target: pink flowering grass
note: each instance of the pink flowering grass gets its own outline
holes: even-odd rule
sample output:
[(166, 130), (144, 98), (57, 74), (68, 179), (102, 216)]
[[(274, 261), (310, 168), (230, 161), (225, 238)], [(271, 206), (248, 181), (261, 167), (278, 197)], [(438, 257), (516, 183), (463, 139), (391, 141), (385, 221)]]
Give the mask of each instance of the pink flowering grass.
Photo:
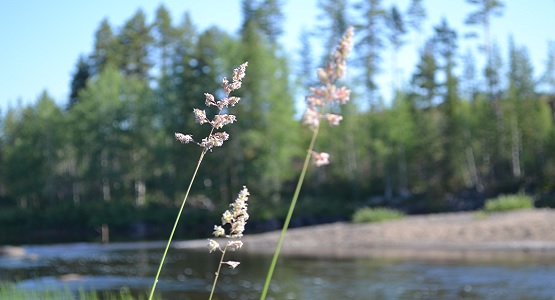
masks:
[(192, 143), (198, 145), (202, 150), (194, 171), (171, 232), (156, 274), (148, 300), (152, 300), (164, 262), (186, 202), (192, 186), (201, 164), (205, 155), (216, 147), (221, 147), (225, 141), (229, 139), (229, 134), (224, 131), (218, 131), (223, 127), (236, 121), (236, 116), (222, 113), (224, 110), (238, 103), (241, 98), (230, 96), (232, 92), (240, 88), (242, 84), (242, 80), (245, 76), (245, 70), (249, 63), (245, 62), (234, 70), (231, 83), (225, 76), (222, 81), (222, 88), (225, 93), (225, 97), (217, 102), (212, 94), (205, 93), (205, 105), (209, 107), (214, 106), (218, 107), (219, 111), (211, 120), (208, 118), (205, 111), (200, 109), (195, 108), (193, 112), (197, 123), (201, 125), (208, 124), (212, 127), (209, 135), (197, 141), (192, 135), (176, 132), (175, 135), (176, 140), (183, 144), (187, 144)]
[(310, 88), (310, 94), (306, 96), (307, 107), (301, 122), (313, 132), (299, 179), (283, 226), (282, 231), (269, 268), (260, 300), (266, 299), (267, 294), (271, 280), (283, 243), (308, 167), (311, 158), (316, 166), (320, 167), (329, 164), (330, 155), (325, 152), (320, 152), (314, 151), (315, 143), (320, 129), (321, 121), (326, 120), (330, 126), (337, 126), (343, 118), (341, 115), (335, 114), (330, 112), (333, 107), (345, 104), (349, 101), (350, 91), (345, 87), (336, 87), (337, 81), (345, 75), (347, 68), (346, 59), (353, 46), (353, 37), (354, 31), (352, 27), (349, 27), (333, 54), (325, 68), (316, 69), (320, 86)]

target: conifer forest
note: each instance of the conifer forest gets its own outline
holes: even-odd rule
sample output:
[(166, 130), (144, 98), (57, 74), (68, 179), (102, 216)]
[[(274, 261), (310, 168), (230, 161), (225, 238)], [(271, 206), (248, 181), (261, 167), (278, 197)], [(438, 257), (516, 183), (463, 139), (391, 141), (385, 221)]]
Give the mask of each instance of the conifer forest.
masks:
[[(76, 58), (68, 98), (58, 102), (46, 91), (31, 104), (10, 107), (0, 112), (0, 236), (52, 232), (61, 239), (75, 234), (84, 239), (94, 237), (100, 225), (107, 224), (116, 232), (138, 234), (144, 227), (149, 235), (166, 234), (189, 182), (200, 150), (175, 141), (174, 132), (184, 132), (205, 137), (207, 128), (195, 125), (193, 109), (204, 105), (204, 93), (221, 94), (221, 79), (242, 63), (248, 61), (247, 75), (237, 93), (242, 101), (232, 109), (238, 121), (229, 128), (230, 141), (211, 152), (200, 169), (190, 195), (179, 234), (188, 237), (208, 227), (245, 184), (250, 190), (251, 232), (278, 228), (291, 199), (311, 134), (301, 123), (304, 96), (316, 82), (316, 67), (320, 67), (349, 25), (355, 27), (355, 46), (349, 61), (348, 76), (341, 82), (352, 90), (349, 104), (335, 108), (344, 116), (340, 126), (324, 126), (317, 146), (330, 152), (331, 165), (308, 170), (292, 225), (296, 226), (349, 219), (356, 209), (364, 206), (393, 208), (413, 214), (481, 209), (486, 198), (509, 193), (525, 193), (534, 196), (536, 207), (555, 206), (555, 37), (546, 43), (545, 65), (532, 65), (527, 48), (509, 35), (507, 48), (501, 48), (489, 31), (489, 25), (501, 18), (510, 1), (470, 1), (464, 33), (457, 31), (447, 18), (433, 25), (432, 35), (408, 39), (421, 33), (429, 1), (411, 0), (409, 7), (398, 7), (387, 1), (319, 0), (320, 26), (299, 34), (299, 53), (291, 53), (277, 42), (283, 33), (284, 14), (280, 0), (242, 1), (241, 29), (235, 33), (216, 27), (199, 30), (193, 17), (184, 11), (181, 19), (171, 19), (168, 9), (161, 4), (155, 12), (136, 11), (121, 25), (99, 20), (92, 49)], [(418, 62), (402, 80), (392, 75), (392, 96), (380, 92), (377, 75), (399, 74), (395, 55), (409, 43), (418, 43)], [(478, 47), (467, 49), (459, 47), (467, 32), (475, 33)]]

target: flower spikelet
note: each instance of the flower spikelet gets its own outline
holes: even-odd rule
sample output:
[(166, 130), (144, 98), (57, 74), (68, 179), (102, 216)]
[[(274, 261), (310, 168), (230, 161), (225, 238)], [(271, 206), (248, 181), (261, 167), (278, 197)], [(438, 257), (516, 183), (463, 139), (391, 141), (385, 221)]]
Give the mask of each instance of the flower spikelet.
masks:
[(321, 115), (316, 109), (310, 107), (304, 112), (306, 113), (303, 115), (302, 124), (312, 129), (319, 127)]
[(207, 151), (212, 150), (213, 147), (219, 147), (223, 145), (223, 142), (228, 140), (230, 135), (225, 132), (217, 132), (213, 134), (212, 134), (208, 137), (203, 139), (200, 144), (200, 146), (204, 148)]
[[(320, 120), (324, 118), (330, 126), (337, 126), (343, 118), (340, 114), (334, 113), (329, 113), (331, 110), (336, 111), (338, 107), (347, 103), (350, 99), (350, 90), (343, 86), (338, 88), (336, 84), (339, 79), (345, 76), (347, 68), (346, 59), (353, 46), (353, 36), (354, 32), (353, 27), (349, 27), (336, 48), (325, 68), (317, 68), (317, 75), (319, 82), (318, 86), (310, 88), (310, 94), (306, 96), (307, 108), (302, 118), (302, 124), (310, 128), (312, 131), (317, 132), (321, 123)], [(314, 162), (317, 166), (321, 166), (329, 164), (329, 154), (324, 152), (312, 152)]]
[(330, 126), (335, 126), (339, 125), (339, 123), (343, 118), (341, 115), (328, 113), (327, 115), (326, 113), (326, 118)]
[(345, 87), (341, 87), (335, 91), (335, 96), (334, 98), (342, 105), (347, 103), (350, 99), (350, 93), (351, 91)]
[[(229, 239), (223, 250), (220, 247), (216, 241), (209, 239), (209, 243), (208, 247), (210, 252), (212, 252), (219, 249), (224, 255), (227, 250), (231, 251), (235, 251), (239, 249), (243, 246), (243, 242), (239, 240), (242, 236), (249, 216), (247, 212), (247, 202), (250, 195), (247, 188), (244, 186), (238, 195), (236, 200), (230, 204), (230, 209), (226, 210), (222, 215), (222, 225), (215, 225), (213, 233), (214, 237), (225, 237)], [(233, 268), (238, 266), (239, 262), (230, 261), (222, 262), (222, 264), (226, 264)], [(231, 227), (228, 234), (226, 234), (225, 229), (221, 226), (228, 224), (230, 224)]]
[(226, 261), (228, 262), (224, 262), (222, 263), (227, 264), (230, 268), (235, 269), (240, 263), (241, 262), (233, 261)]
[(226, 235), (225, 232), (224, 228), (220, 226), (216, 225), (215, 224), (214, 229), (213, 235), (216, 237), (224, 236)]
[(245, 72), (247, 65), (248, 67), (248, 62), (245, 62), (234, 70), (233, 74), (232, 81), (230, 84), (226, 77), (222, 80), (222, 86), (227, 95), (228, 95), (233, 91), (240, 88), (242, 84), (242, 80), (245, 76)]
[(213, 95), (209, 93), (206, 93), (204, 94), (206, 99), (205, 104), (208, 107), (212, 106), (216, 106), (217, 104)]
[(211, 253), (216, 250), (220, 249), (220, 247), (218, 243), (214, 240), (210, 239), (208, 239), (209, 243), (208, 248), (209, 248), (209, 252)]
[(207, 107), (216, 106), (220, 111), (210, 120), (207, 115), (205, 110), (194, 108), (193, 111), (196, 122), (202, 125), (207, 123), (211, 125), (212, 129), (207, 137), (203, 138), (200, 142), (194, 140), (191, 135), (180, 133), (175, 133), (175, 139), (184, 144), (187, 144), (192, 142), (203, 148), (204, 152), (212, 151), (213, 147), (218, 147), (223, 145), (223, 143), (229, 139), (229, 135), (224, 132), (214, 132), (215, 130), (220, 129), (226, 125), (234, 123), (237, 119), (235, 115), (227, 114), (223, 114), (224, 109), (236, 105), (241, 98), (233, 96), (229, 96), (231, 92), (240, 88), (242, 84), (242, 80), (245, 76), (246, 67), (249, 65), (246, 62), (234, 69), (231, 84), (225, 76), (222, 81), (222, 88), (225, 93), (225, 97), (222, 99), (217, 101), (212, 93), (204, 93), (205, 99), (205, 104)]
[(213, 121), (211, 122), (213, 126), (215, 129), (219, 129), (226, 125), (234, 123), (236, 120), (236, 116), (234, 115), (221, 114), (215, 116)]
[(353, 39), (354, 31), (353, 27), (349, 27), (346, 32), (336, 49), (333, 55), (334, 64), (336, 68), (335, 72), (337, 77), (341, 77), (345, 74), (347, 67), (346, 63), (346, 59), (353, 46)]
[(311, 152), (315, 165), (319, 167), (319, 166), (328, 165), (329, 163), (329, 154), (325, 152), (317, 152), (313, 151)]
[(338, 87), (335, 85), (338, 80), (346, 74), (346, 58), (352, 47), (353, 42), (352, 38), (354, 29), (350, 26), (346, 33), (337, 47), (325, 69), (321, 68), (317, 69), (318, 78), (320, 82), (320, 86), (310, 88), (310, 94), (305, 98), (308, 105), (307, 109), (304, 114), (302, 120), (303, 124), (313, 130), (316, 130), (320, 124), (319, 119), (326, 117), (330, 125), (338, 125), (341, 118), (336, 115), (331, 116), (324, 113), (333, 105), (337, 104), (342, 105), (348, 103), (350, 96), (350, 91), (345, 87)]
[(239, 102), (240, 98), (241, 97), (228, 97), (230, 98), (226, 98), (226, 100), (228, 104), (228, 105), (233, 106), (234, 106)]
[(245, 76), (245, 70), (248, 65), (248, 62), (247, 62), (237, 67), (239, 68), (234, 69), (233, 76), (233, 81), (236, 82), (240, 82)]
[(247, 210), (247, 203), (249, 195), (250, 195), (247, 188), (244, 186), (234, 203), (230, 204), (231, 210), (226, 211), (223, 215), (231, 215), (231, 218), (226, 219), (224, 224), (229, 223), (231, 227), (230, 235), (227, 237), (234, 238), (239, 238), (243, 236), (244, 227), (249, 217)]
[(196, 109), (196, 108), (194, 109), (195, 121), (201, 124), (208, 123), (209, 121), (204, 110)]
[(194, 141), (192, 137), (192, 135), (188, 135), (181, 133), (177, 133), (176, 131), (175, 136), (176, 140), (182, 143), (183, 144), (187, 144)]
[(239, 249), (243, 246), (243, 242), (239, 240), (235, 240), (233, 241), (228, 241), (227, 245), (227, 249), (234, 251)]

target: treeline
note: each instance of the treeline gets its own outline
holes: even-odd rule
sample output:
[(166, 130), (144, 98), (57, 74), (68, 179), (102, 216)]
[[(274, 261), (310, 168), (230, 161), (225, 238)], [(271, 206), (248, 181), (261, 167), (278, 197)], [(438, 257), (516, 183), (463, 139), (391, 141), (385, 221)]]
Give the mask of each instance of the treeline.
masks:
[[(164, 6), (159, 7), (151, 24), (140, 9), (120, 27), (103, 20), (95, 34), (94, 49), (78, 58), (67, 105), (59, 106), (45, 91), (34, 104), (12, 108), (0, 116), (0, 199), (3, 212), (33, 210), (43, 214), (56, 206), (71, 214), (71, 207), (126, 207), (147, 212), (116, 219), (125, 213), (106, 216), (103, 220), (92, 220), (84, 212), (81, 217), (91, 224), (149, 220), (150, 206), (172, 208), (179, 204), (195, 167), (200, 149), (175, 142), (174, 131), (204, 136), (206, 128), (194, 123), (193, 108), (204, 107), (204, 92), (220, 95), (220, 81), (238, 65), (248, 60), (247, 76), (237, 95), (243, 98), (233, 109), (238, 121), (229, 127), (230, 141), (207, 156), (200, 170), (189, 201), (191, 211), (210, 211), (228, 204), (244, 184), (252, 193), (251, 211), (253, 219), (266, 220), (283, 217), (302, 163), (308, 136), (296, 116), (295, 99), (314, 82), (315, 70), (325, 59), (314, 59), (312, 45), (321, 45), (326, 54), (349, 25), (356, 25), (356, 44), (350, 64), (348, 86), (353, 89), (352, 102), (343, 109), (344, 120), (339, 127), (325, 128), (317, 148), (331, 153), (332, 165), (311, 171), (303, 189), (298, 212), (301, 216), (344, 217), (361, 205), (392, 206), (417, 213), (478, 208), (485, 197), (501, 193), (524, 191), (541, 196), (542, 205), (554, 205), (549, 196), (555, 185), (555, 141), (554, 120), (555, 86), (555, 43), (549, 49), (543, 78), (535, 78), (527, 49), (510, 39), (507, 62), (503, 62), (500, 47), (486, 38), (480, 44), (487, 65), (480, 71), (472, 50), (463, 55), (458, 48), (459, 34), (445, 19), (434, 26), (432, 36), (419, 36), (427, 14), (422, 1), (413, 0), (405, 11), (395, 6), (387, 7), (378, 0), (359, 2), (319, 0), (320, 27), (301, 33), (300, 55), (289, 53), (279, 44), (284, 18), (281, 1), (274, 0), (242, 1), (242, 26), (236, 35), (216, 27), (198, 31), (188, 13), (176, 24)], [(505, 6), (498, 0), (473, 1), (476, 10), (469, 13), (468, 28), (485, 28), (479, 36), (490, 37), (488, 26)], [(410, 33), (418, 37), (420, 56), (413, 74), (405, 83), (400, 82), (396, 56), (406, 44)], [(390, 104), (385, 105), (375, 80), (380, 72), (390, 71), (395, 94)], [(4, 223), (15, 222), (16, 214), (3, 213)], [(391, 67), (383, 63), (385, 51), (391, 51)]]

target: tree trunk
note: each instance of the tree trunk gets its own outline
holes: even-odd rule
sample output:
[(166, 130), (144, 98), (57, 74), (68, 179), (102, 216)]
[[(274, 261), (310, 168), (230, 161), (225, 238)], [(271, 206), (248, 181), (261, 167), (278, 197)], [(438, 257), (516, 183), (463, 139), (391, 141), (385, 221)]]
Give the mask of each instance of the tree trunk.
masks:
[(512, 130), (512, 145), (511, 149), (512, 157), (512, 172), (514, 178), (518, 178), (521, 176), (520, 157), (521, 140), (520, 135), (520, 131), (518, 125), (517, 117), (513, 117), (511, 124)]
[(146, 199), (146, 185), (144, 181), (145, 180), (139, 179), (135, 181), (136, 201), (136, 205), (139, 206), (143, 206), (146, 202), (145, 197)]

